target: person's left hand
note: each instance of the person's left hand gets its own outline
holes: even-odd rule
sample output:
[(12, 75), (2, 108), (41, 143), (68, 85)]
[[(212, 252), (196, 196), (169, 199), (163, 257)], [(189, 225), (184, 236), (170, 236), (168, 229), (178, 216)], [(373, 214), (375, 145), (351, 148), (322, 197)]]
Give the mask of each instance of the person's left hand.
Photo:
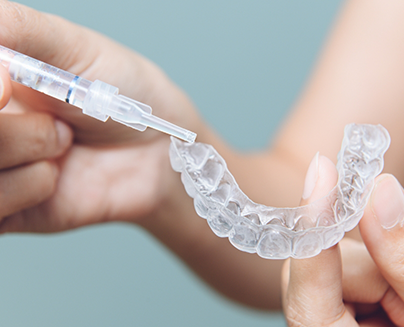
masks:
[[(14, 114), (22, 118), (25, 113), (45, 113), (70, 125), (75, 136), (71, 149), (56, 161), (59, 176), (55, 192), (47, 201), (39, 203), (35, 190), (40, 186), (32, 180), (13, 180), (17, 189), (31, 189), (30, 196), (34, 199), (28, 199), (19, 207), (10, 207), (12, 199), (2, 204), (10, 208), (1, 208), (7, 213), (5, 217), (0, 214), (0, 232), (55, 232), (106, 221), (128, 221), (137, 223), (144, 220), (149, 220), (164, 210), (162, 204), (167, 204), (174, 195), (185, 195), (177, 175), (171, 169), (168, 156), (169, 136), (149, 129), (142, 133), (112, 121), (103, 123), (84, 115), (76, 108), (15, 83), (11, 84), (9, 80), (3, 80), (4, 92), (1, 103), (11, 100), (0, 116), (5, 122), (6, 114)], [(0, 44), (43, 61), (92, 81), (98, 79), (120, 88), (120, 93), (151, 106), (155, 115), (198, 133), (202, 125), (191, 102), (165, 75), (160, 69), (143, 57), (99, 34), (55, 16), (42, 13), (12, 2), (0, 0)], [(36, 137), (21, 128), (21, 140)], [(2, 176), (11, 175), (12, 166), (1, 170)], [(2, 142), (9, 142), (12, 135), (2, 133)], [(36, 180), (47, 179), (50, 174), (44, 174)], [(35, 132), (35, 123), (31, 122), (30, 132)], [(2, 185), (0, 192), (7, 192), (6, 185)], [(28, 163), (15, 158), (19, 165)], [(172, 191), (178, 183), (179, 192)], [(51, 144), (53, 133), (46, 142)], [(0, 149), (0, 155), (5, 155), (4, 149)], [(45, 153), (37, 156), (46, 158)]]
[(360, 228), (364, 243), (346, 239), (342, 240), (339, 245), (326, 250), (315, 257), (301, 260), (292, 259), (285, 263), (282, 276), (283, 305), (286, 319), (291, 326), (404, 326), (404, 264), (404, 251), (404, 229), (401, 225), (404, 211), (404, 198), (403, 191), (397, 180), (392, 175), (381, 175), (376, 180), (376, 185), (362, 219), (360, 223)]

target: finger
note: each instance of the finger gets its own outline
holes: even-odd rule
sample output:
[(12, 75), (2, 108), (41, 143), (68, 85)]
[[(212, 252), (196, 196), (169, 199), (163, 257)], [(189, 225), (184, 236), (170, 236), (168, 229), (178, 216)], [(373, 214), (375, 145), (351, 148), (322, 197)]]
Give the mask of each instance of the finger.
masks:
[(359, 319), (358, 319), (360, 327), (397, 327), (397, 325), (393, 324), (390, 320), (389, 318), (384, 311), (380, 308), (377, 312), (367, 317)]
[(7, 103), (9, 102), (11, 95), (11, 89), (12, 91), (11, 85), (11, 81), (9, 75), (9, 74), (6, 70), (1, 64), (0, 66), (0, 109), (4, 108)]
[[(136, 98), (140, 101), (147, 102), (152, 99), (158, 103), (156, 110), (160, 107), (161, 89), (172, 88), (171, 84), (155, 66), (140, 56), (135, 55), (132, 51), (97, 33), (56, 16), (39, 12), (23, 5), (3, 0), (0, 0), (0, 44), (34, 58), (75, 74), (92, 81), (98, 79), (120, 88), (120, 93), (129, 95), (137, 92)], [(76, 127), (76, 138), (81, 141), (95, 143), (106, 143), (128, 141), (133, 141), (134, 131), (112, 121), (102, 123), (87, 116), (65, 103), (43, 95), (20, 84), (13, 83), (13, 94), (23, 108), (27, 108), (49, 112), (69, 122)], [(107, 129), (110, 133), (101, 133)], [(121, 74), (112, 73), (120, 70)], [(162, 81), (164, 85), (157, 87)], [(101, 132), (95, 136), (93, 132)], [(163, 107), (167, 108), (166, 100)], [(144, 82), (138, 82), (140, 78)]]
[(73, 135), (71, 129), (64, 123), (45, 114), (32, 113), (26, 114), (0, 114), (0, 169), (7, 168), (43, 159), (54, 158), (64, 153), (71, 144)]
[[(0, 44), (17, 51), (62, 68), (67, 69), (80, 62), (82, 66), (76, 68), (83, 69), (89, 62), (84, 59), (94, 55), (94, 48), (89, 46), (89, 52), (81, 51), (87, 42), (89, 44), (88, 30), (84, 28), (79, 28), (75, 25), (61, 18), (51, 15), (42, 13), (20, 4), (3, 0), (0, 0)], [(82, 61), (78, 61), (78, 54), (80, 53)], [(92, 40), (91, 44), (97, 44)]]
[(371, 304), (380, 302), (389, 287), (389, 285), (374, 262), (364, 244), (364, 243), (349, 238), (345, 238), (339, 243), (342, 257), (343, 269), (343, 297), (345, 301), (356, 303)]
[(403, 226), (404, 210), (404, 195), (402, 187), (392, 175), (385, 174), (378, 177), (368, 205), (365, 210), (364, 215), (360, 223), (360, 229), (363, 240), (370, 254), (384, 277), (394, 290), (398, 297), (393, 296), (395, 293), (387, 292), (381, 303), (392, 321), (399, 326), (404, 326), (404, 230)]
[(56, 164), (48, 161), (41, 161), (29, 165), (23, 166), (10, 170), (4, 171), (0, 173), (0, 220), (7, 216), (40, 203), (49, 197), (53, 192), (55, 188), (58, 171)]
[(402, 299), (400, 298), (394, 289), (390, 287), (384, 296), (380, 303), (391, 320), (398, 326), (404, 326), (404, 303)]
[[(287, 265), (284, 270), (283, 275), (283, 286), (287, 285), (287, 290), (283, 292), (283, 301), (286, 320), (292, 325), (308, 325), (312, 326), (319, 325), (327, 325), (344, 326), (357, 325), (352, 316), (345, 308), (342, 298), (342, 266), (338, 245), (321, 252), (318, 256), (306, 259), (291, 259), (289, 276), (287, 276)], [(317, 154), (311, 163), (306, 176), (305, 184), (301, 204), (308, 204), (326, 195), (335, 185), (337, 181), (337, 173), (335, 167), (331, 161), (325, 157)]]
[(338, 175), (334, 164), (328, 158), (317, 153), (310, 164), (310, 165), (306, 174), (305, 182), (302, 197), (300, 204), (301, 206), (315, 201), (327, 195), (336, 184), (337, 183)]

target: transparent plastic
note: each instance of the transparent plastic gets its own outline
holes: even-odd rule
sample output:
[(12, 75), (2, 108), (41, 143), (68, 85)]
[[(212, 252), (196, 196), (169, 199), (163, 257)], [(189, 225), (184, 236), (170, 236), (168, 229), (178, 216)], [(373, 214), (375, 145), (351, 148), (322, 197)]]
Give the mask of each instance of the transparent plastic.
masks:
[(92, 82), (60, 69), (2, 46), (0, 46), (0, 63), (8, 70), (12, 80), (21, 84), (82, 109), (85, 114), (102, 121), (106, 121), (110, 117), (114, 120), (132, 128), (142, 131), (149, 127), (174, 136), (191, 143), (195, 140), (196, 134), (157, 117), (151, 114), (152, 110), (150, 106), (118, 94), (118, 88), (98, 80)]
[(170, 149), (170, 158), (173, 169), (181, 174), (181, 179), (188, 195), (194, 199), (195, 210), (199, 216), (206, 219), (211, 229), (218, 237), (228, 237), (230, 242), (238, 249), (246, 252), (255, 253), (264, 258), (273, 259), (283, 259), (288, 257), (301, 258), (311, 257), (339, 242), (346, 232), (354, 228), (360, 220), (372, 189), (375, 177), (383, 170), (383, 156), (390, 143), (390, 138), (386, 129), (379, 125), (351, 124), (345, 127), (345, 132), (338, 158), (337, 168), (339, 176), (338, 183), (328, 195), (306, 206), (291, 208), (275, 208), (254, 203), (239, 188), (234, 178), (227, 169), (225, 161), (212, 146), (201, 143), (188, 144), (172, 138)]

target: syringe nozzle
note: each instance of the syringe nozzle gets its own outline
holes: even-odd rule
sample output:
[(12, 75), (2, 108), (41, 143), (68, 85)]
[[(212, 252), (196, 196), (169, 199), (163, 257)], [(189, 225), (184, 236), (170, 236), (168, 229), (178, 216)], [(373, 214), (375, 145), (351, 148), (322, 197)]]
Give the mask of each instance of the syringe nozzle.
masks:
[(154, 116), (150, 114), (143, 114), (140, 123), (152, 128), (171, 135), (187, 142), (192, 143), (195, 141), (197, 134), (173, 124), (158, 117)]

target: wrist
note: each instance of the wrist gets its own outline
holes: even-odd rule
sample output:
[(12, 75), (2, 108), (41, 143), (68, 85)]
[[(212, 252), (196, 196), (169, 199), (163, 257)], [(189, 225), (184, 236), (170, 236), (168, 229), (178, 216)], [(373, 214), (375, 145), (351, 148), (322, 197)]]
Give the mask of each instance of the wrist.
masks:
[(167, 176), (168, 182), (163, 193), (165, 194), (161, 198), (155, 209), (152, 213), (137, 223), (140, 226), (147, 231), (181, 258), (186, 258), (189, 253), (195, 253), (195, 246), (201, 245), (199, 238), (201, 229), (203, 229), (206, 222), (201, 219), (196, 215), (193, 204), (193, 200), (186, 193), (181, 182), (179, 174), (171, 170)]

